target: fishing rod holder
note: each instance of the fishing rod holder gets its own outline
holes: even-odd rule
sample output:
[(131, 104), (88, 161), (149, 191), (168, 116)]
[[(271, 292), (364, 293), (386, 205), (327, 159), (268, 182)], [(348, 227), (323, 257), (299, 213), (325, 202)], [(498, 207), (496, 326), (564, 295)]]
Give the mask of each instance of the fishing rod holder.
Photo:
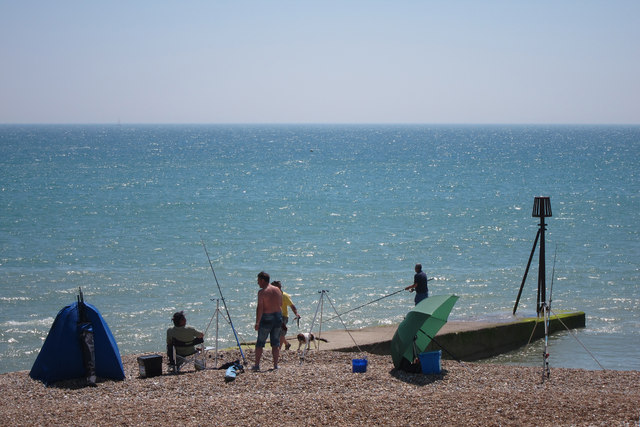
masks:
[[(351, 334), (349, 330), (342, 320), (335, 306), (331, 300), (328, 295), (329, 290), (321, 290), (317, 292), (320, 296), (316, 310), (316, 311), (312, 320), (311, 327), (308, 329), (310, 334), (313, 330), (318, 314), (320, 315), (319, 326), (317, 338), (320, 338), (322, 331), (322, 322), (324, 307), (324, 300), (326, 299), (335, 313), (340, 320), (345, 330), (351, 338), (361, 354), (362, 351), (355, 340)], [(306, 345), (303, 351), (300, 356), (300, 364), (304, 364), (305, 357), (307, 352), (310, 348), (310, 340)], [(316, 344), (318, 345), (317, 349), (319, 349), (319, 343)]]

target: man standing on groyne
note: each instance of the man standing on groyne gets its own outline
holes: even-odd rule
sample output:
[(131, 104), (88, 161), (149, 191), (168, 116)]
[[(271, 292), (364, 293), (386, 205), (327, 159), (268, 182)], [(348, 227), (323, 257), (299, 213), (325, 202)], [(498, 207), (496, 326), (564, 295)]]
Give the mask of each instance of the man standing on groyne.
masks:
[(405, 288), (405, 290), (410, 290), (411, 292), (415, 290), (416, 294), (414, 300), (416, 306), (419, 302), (428, 297), (427, 275), (422, 270), (422, 266), (419, 262), (415, 267), (414, 283), (411, 285)]

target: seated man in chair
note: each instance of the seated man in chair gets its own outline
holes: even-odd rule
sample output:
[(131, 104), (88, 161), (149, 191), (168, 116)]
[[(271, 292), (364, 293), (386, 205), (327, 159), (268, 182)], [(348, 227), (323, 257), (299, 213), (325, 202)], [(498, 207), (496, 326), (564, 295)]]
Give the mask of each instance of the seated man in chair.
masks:
[[(186, 318), (183, 311), (174, 313), (172, 320), (175, 325), (167, 330), (167, 354), (170, 366), (175, 370), (183, 363), (185, 358), (198, 352), (195, 345), (203, 342), (204, 334), (191, 326), (187, 326)], [(176, 357), (177, 361), (174, 358), (174, 348)]]

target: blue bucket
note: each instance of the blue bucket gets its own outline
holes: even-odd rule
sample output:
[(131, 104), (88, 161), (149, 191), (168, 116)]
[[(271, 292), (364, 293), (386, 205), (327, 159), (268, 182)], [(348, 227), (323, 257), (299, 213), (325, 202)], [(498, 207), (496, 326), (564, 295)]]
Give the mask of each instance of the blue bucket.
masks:
[(367, 368), (367, 359), (352, 359), (352, 372), (355, 373), (362, 373), (366, 372)]
[(436, 350), (438, 351), (424, 352), (419, 354), (419, 359), (421, 364), (422, 374), (441, 374), (441, 350)]

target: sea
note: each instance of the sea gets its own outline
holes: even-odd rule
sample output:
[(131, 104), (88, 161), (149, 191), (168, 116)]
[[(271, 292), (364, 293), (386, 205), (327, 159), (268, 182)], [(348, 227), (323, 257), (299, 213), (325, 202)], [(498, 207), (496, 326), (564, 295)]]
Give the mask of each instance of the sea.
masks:
[[(111, 125), (0, 125), (0, 372), (30, 370), (59, 310), (75, 301), (81, 289), (85, 301), (99, 309), (123, 354), (165, 353), (165, 332), (175, 311), (184, 311), (189, 324), (205, 332), (207, 343), (224, 348), (255, 339), (257, 273), (267, 271), (290, 294), (301, 315), (300, 326), (290, 324), (289, 333), (398, 324), (413, 306), (413, 294), (401, 290), (413, 282), (414, 264), (421, 263), (429, 278), (429, 293), (459, 295), (449, 320), (504, 320), (535, 315), (540, 244), (534, 245), (541, 219), (532, 216), (535, 197), (549, 197), (553, 214), (545, 219), (546, 298), (552, 311), (585, 311), (587, 327), (553, 334), (548, 339), (549, 367), (640, 371), (640, 126), (492, 125)], [(483, 362), (542, 367), (543, 339), (522, 348)], [(512, 312), (532, 250), (534, 254), (515, 316)]]

